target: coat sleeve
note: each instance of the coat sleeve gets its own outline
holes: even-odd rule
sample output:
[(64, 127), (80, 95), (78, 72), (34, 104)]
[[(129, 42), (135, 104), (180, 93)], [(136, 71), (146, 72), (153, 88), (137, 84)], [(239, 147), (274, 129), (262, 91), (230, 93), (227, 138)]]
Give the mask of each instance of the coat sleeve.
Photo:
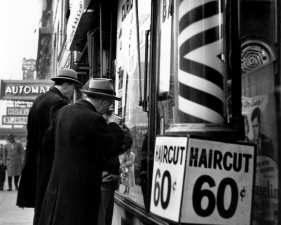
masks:
[(101, 146), (101, 149), (103, 149), (102, 153), (104, 157), (113, 157), (118, 154), (119, 151), (122, 146), (122, 142), (123, 132), (121, 128), (116, 124), (114, 123), (110, 123), (107, 125), (103, 117), (99, 116), (100, 117), (95, 118), (90, 125), (89, 130), (91, 136), (95, 137), (98, 146)]
[(42, 143), (43, 147), (42, 150), (45, 154), (53, 159), (54, 158), (55, 150), (55, 146), (54, 129), (52, 129), (56, 126), (54, 125), (55, 121), (55, 117), (56, 118), (58, 114), (58, 110), (56, 114), (57, 115), (55, 115), (51, 125), (47, 130), (44, 135)]
[(7, 163), (7, 149), (6, 145), (4, 145), (3, 154), (3, 162), (5, 166)]
[(23, 165), (24, 161), (25, 153), (23, 147), (21, 143), (19, 141), (19, 146), (18, 150), (19, 148), (19, 153), (21, 157), (21, 162)]

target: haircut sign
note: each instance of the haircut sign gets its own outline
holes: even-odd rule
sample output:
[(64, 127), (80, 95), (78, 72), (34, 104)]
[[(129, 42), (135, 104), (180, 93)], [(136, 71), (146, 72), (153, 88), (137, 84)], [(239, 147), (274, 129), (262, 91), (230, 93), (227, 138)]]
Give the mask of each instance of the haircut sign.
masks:
[(151, 212), (162, 217), (175, 222), (199, 224), (223, 224), (234, 225), (250, 224), (251, 220), (251, 213), (253, 198), (253, 191), (256, 153), (254, 145), (238, 143), (226, 143), (200, 139), (191, 137), (187, 138), (181, 137), (157, 137), (156, 141), (151, 202)]

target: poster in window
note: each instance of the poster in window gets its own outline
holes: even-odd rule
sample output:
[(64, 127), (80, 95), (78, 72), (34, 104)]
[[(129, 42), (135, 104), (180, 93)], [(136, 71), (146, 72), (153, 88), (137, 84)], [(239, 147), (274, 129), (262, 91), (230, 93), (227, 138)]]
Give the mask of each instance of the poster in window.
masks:
[(278, 210), (278, 157), (277, 134), (277, 126), (275, 102), (275, 98), (273, 94), (269, 94), (265, 95), (261, 95), (249, 98), (242, 98), (242, 112), (245, 119), (245, 141), (257, 144), (257, 153), (256, 176), (254, 202), (253, 224), (257, 225), (268, 224), (277, 224)]

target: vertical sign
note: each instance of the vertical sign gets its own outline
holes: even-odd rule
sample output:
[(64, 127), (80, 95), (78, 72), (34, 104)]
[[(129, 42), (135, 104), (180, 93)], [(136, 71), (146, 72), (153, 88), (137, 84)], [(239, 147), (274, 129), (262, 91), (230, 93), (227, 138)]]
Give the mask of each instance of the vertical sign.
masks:
[(160, 78), (160, 83), (159, 90), (160, 94), (165, 92), (169, 92), (170, 80), (170, 67), (171, 61), (170, 63), (171, 57), (171, 37), (172, 33), (171, 32), (172, 20), (170, 12), (171, 7), (171, 1), (173, 0), (163, 0), (161, 6), (161, 42), (160, 49), (161, 47), (160, 54), (160, 74), (159, 72)]
[(154, 157), (153, 178), (152, 183), (151, 202), (150, 204), (151, 212), (162, 217), (176, 222), (179, 220), (181, 203), (182, 195), (185, 166), (186, 160), (186, 156), (187, 137), (162, 137), (156, 137), (155, 152)]

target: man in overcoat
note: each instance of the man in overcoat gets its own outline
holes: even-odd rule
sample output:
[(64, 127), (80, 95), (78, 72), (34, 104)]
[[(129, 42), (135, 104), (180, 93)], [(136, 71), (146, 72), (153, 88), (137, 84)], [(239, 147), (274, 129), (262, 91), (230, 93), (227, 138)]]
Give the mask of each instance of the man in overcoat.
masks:
[(113, 155), (121, 149), (123, 132), (119, 125), (119, 120), (115, 115), (111, 115), (108, 119), (108, 125), (102, 115), (108, 111), (114, 100), (122, 100), (116, 97), (111, 79), (98, 78), (100, 79), (90, 79), (89, 90), (81, 90), (87, 97), (78, 101), (76, 104), (67, 106), (61, 109), (53, 121), (52, 127), (48, 129), (45, 136), (50, 140), (52, 135), (55, 142), (55, 155), (53, 168), (50, 180), (45, 196), (42, 208), (39, 225), (62, 225), (77, 224), (82, 225), (97, 224), (97, 220), (101, 194), (100, 185), (101, 185), (103, 157)]
[(28, 130), (26, 152), (26, 158), (23, 169), (19, 187), (17, 202), (17, 206), (22, 207), (35, 208), (35, 211), (33, 225), (38, 225), (41, 208), (51, 172), (53, 161), (54, 150), (49, 152), (43, 152), (42, 143), (45, 132), (51, 124), (53, 119), (56, 114), (62, 107), (66, 106), (73, 95), (75, 88), (81, 84), (78, 80), (76, 71), (69, 69), (59, 69), (57, 76), (51, 79), (55, 82), (53, 87), (50, 88), (46, 93), (42, 94), (36, 98), (28, 116), (27, 131)]
[(4, 146), (3, 159), (5, 167), (6, 165), (7, 170), (8, 182), (8, 187), (9, 185), (8, 191), (12, 191), (12, 177), (14, 177), (14, 179), (15, 189), (18, 190), (18, 183), (22, 169), (22, 165), (24, 160), (24, 151), (21, 143), (14, 140), (14, 136), (15, 135), (11, 134), (7, 137), (8, 141)]

